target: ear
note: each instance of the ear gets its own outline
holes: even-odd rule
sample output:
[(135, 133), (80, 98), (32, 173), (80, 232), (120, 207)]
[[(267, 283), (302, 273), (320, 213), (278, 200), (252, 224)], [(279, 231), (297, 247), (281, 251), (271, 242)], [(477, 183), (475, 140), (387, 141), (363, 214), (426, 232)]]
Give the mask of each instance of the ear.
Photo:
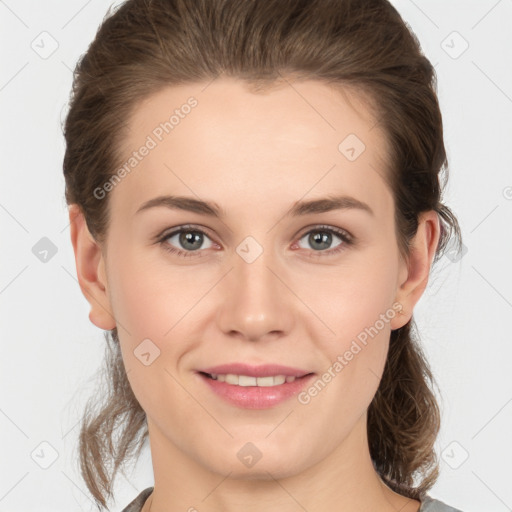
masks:
[(107, 290), (107, 283), (105, 269), (105, 263), (101, 248), (89, 232), (83, 213), (77, 204), (72, 204), (69, 208), (69, 212), (71, 239), (75, 256), (77, 276), (81, 290), (91, 307), (89, 318), (92, 323), (101, 329), (110, 330), (117, 326), (112, 311)]
[(400, 274), (399, 286), (397, 292), (395, 300), (402, 305), (402, 310), (404, 314), (398, 314), (391, 321), (391, 326), (392, 330), (398, 329), (407, 323), (411, 319), (414, 307), (419, 300), (427, 286), (431, 267), (439, 241), (440, 235), (440, 226), (439, 217), (436, 211), (432, 210), (423, 213), (419, 216), (417, 233), (411, 242), (410, 256), (407, 262), (403, 262)]

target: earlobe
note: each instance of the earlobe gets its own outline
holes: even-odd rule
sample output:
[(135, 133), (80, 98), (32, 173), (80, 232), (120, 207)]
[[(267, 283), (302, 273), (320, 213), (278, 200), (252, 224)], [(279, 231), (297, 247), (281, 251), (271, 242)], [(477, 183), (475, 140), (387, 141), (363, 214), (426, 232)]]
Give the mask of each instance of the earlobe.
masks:
[(410, 255), (407, 264), (406, 280), (398, 282), (398, 290), (395, 300), (401, 304), (404, 314), (397, 315), (391, 323), (392, 330), (396, 330), (406, 324), (411, 318), (414, 307), (421, 297), (428, 283), (431, 267), (439, 241), (440, 235), (440, 228), (439, 215), (433, 210), (421, 213), (419, 219), (417, 232), (411, 244)]
[(77, 276), (81, 290), (91, 307), (89, 318), (92, 323), (101, 329), (110, 330), (117, 326), (112, 311), (107, 289), (105, 264), (100, 245), (95, 241), (88, 229), (83, 213), (77, 204), (72, 204), (69, 208), (70, 229), (71, 239), (74, 251)]

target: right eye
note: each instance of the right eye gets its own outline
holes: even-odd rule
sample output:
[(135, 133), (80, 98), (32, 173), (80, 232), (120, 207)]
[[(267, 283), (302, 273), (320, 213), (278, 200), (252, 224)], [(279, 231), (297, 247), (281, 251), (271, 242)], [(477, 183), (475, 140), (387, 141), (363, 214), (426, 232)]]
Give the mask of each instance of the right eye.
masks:
[[(158, 240), (164, 249), (181, 257), (202, 256), (200, 249), (204, 242), (205, 237), (210, 241), (210, 245), (205, 249), (213, 247), (211, 241), (207, 234), (203, 230), (190, 226), (183, 226), (163, 236)], [(168, 241), (172, 240), (175, 237), (174, 245), (171, 245)], [(176, 245), (181, 246), (181, 248), (174, 246)]]

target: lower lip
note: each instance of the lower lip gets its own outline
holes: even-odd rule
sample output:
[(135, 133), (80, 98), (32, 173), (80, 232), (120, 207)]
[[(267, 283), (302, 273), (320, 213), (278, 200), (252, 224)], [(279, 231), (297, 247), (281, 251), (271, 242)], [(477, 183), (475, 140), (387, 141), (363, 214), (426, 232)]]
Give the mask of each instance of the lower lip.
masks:
[(243, 386), (233, 385), (206, 377), (204, 374), (199, 373), (200, 378), (218, 395), (231, 404), (241, 408), (250, 409), (267, 409), (282, 403), (293, 396), (298, 394), (314, 376), (314, 374), (310, 374), (306, 376), (299, 378), (292, 382), (286, 382), (280, 385), (266, 387), (252, 386)]

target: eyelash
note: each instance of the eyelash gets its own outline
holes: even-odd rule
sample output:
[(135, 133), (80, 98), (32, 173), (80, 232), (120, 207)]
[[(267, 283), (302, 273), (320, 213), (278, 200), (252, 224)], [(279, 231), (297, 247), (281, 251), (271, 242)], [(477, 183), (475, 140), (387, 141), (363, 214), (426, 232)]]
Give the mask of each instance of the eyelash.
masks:
[[(322, 251), (313, 251), (312, 258), (319, 257), (332, 256), (344, 250), (349, 246), (354, 244), (354, 237), (344, 230), (323, 225), (319, 225), (303, 233), (298, 240), (301, 240), (304, 236), (314, 232), (325, 232), (333, 234), (339, 237), (343, 241), (335, 248)], [(199, 233), (209, 238), (211, 238), (206, 232), (199, 228), (191, 225), (186, 225), (179, 228), (158, 238), (157, 242), (167, 251), (180, 257), (202, 257), (201, 250), (193, 251), (184, 251), (176, 248), (166, 243), (169, 238), (177, 234), (184, 232), (190, 232)]]

